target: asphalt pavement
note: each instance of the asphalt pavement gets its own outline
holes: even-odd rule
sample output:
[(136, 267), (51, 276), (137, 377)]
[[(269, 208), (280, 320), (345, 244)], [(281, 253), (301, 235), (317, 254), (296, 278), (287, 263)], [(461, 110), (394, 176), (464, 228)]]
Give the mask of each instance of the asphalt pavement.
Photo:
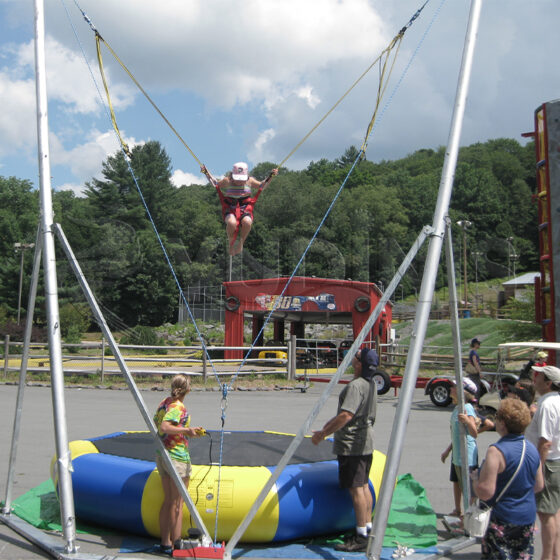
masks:
[[(398, 474), (410, 473), (426, 488), (427, 496), (438, 516), (453, 511), (452, 489), (449, 480), (449, 463), (441, 464), (440, 455), (450, 441), (449, 422), (451, 407), (444, 409), (435, 407), (421, 389), (416, 388), (409, 416), (406, 434)], [(225, 427), (229, 430), (272, 430), (296, 434), (318, 401), (327, 384), (316, 383), (307, 390), (233, 391), (229, 393), (225, 410)], [(51, 391), (49, 387), (27, 386), (25, 390), (21, 428), (18, 444), (13, 499), (48, 479), (50, 463), (54, 453), (54, 423)], [(66, 388), (65, 401), (68, 437), (69, 441), (107, 434), (117, 431), (146, 429), (142, 417), (131, 394), (126, 390)], [(4, 428), (0, 433), (0, 499), (4, 500), (16, 402), (17, 386), (0, 384), (0, 410), (4, 411)], [(185, 401), (192, 416), (193, 425), (201, 425), (210, 430), (220, 430), (223, 400), (220, 391), (193, 391)], [(24, 560), (50, 557), (0, 522), (0, 560)], [(390, 438), (398, 397), (392, 391), (380, 397), (375, 430), (375, 447), (386, 454), (390, 446)], [(151, 554), (119, 554), (120, 538), (78, 534), (79, 552), (109, 557), (153, 559)], [(313, 422), (313, 429), (318, 429), (335, 413), (338, 393), (344, 387), (340, 384)], [(148, 411), (153, 412), (165, 393), (147, 390), (140, 393)], [(454, 554), (451, 558), (473, 560), (480, 557), (480, 545), (474, 544)], [(484, 433), (479, 436), (479, 456), (484, 457), (488, 445), (497, 439), (496, 433)], [(451, 537), (438, 518), (438, 531), (442, 541)], [(540, 539), (537, 535), (536, 543), (540, 550)]]

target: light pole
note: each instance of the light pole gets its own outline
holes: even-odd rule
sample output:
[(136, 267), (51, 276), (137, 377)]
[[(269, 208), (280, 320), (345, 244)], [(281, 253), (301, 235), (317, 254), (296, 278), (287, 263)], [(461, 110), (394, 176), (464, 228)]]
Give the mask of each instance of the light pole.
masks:
[(475, 279), (476, 293), (475, 297), (476, 301), (476, 311), (478, 314), (479, 307), (479, 303), (478, 282), (478, 260), (481, 255), (482, 257), (482, 253), (479, 251), (474, 251), (473, 255), (475, 259)]
[(466, 240), (466, 229), (472, 225), (472, 222), (465, 220), (460, 220), (456, 222), (458, 226), (462, 228), (463, 246), (463, 266), (464, 288), (464, 301), (465, 309), (468, 305), (467, 278), (467, 253), (466, 249), (467, 245)]
[(514, 238), (512, 237), (507, 237), (506, 240), (508, 247), (508, 280), (511, 276), (511, 264), (513, 264), (513, 276), (516, 277), (516, 261), (519, 256), (516, 252), (514, 247), (512, 243)]
[(13, 247), (16, 253), (18, 250), (21, 252), (20, 265), (19, 285), (18, 294), (18, 301), (17, 322), (18, 326), (20, 324), (21, 310), (22, 286), (23, 276), (24, 254), (26, 249), (31, 249), (36, 245), (33, 243), (14, 243)]

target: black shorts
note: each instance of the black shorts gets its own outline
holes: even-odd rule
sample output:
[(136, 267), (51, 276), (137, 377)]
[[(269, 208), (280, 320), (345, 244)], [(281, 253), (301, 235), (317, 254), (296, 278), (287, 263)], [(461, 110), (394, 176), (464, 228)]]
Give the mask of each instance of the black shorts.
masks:
[(338, 462), (339, 482), (340, 487), (345, 489), (355, 487), (360, 487), (368, 484), (370, 471), (372, 463), (373, 454), (366, 454), (368, 455), (350, 456), (337, 455)]
[[(450, 475), (449, 480), (452, 482), (461, 482), (458, 475), (458, 471), (460, 472), (461, 467), (454, 465), (451, 461), (450, 470)], [(470, 466), (469, 469), (469, 473), (470, 473), (478, 469), (478, 466)]]

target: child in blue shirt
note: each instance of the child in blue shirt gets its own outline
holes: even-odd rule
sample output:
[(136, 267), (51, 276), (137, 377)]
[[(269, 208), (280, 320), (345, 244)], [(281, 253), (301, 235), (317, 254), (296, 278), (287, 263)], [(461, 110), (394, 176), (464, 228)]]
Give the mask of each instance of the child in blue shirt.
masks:
[[(452, 402), (456, 405), (452, 413), (450, 421), (451, 443), (441, 455), (442, 462), (445, 462), (449, 454), (452, 453), (450, 480), (453, 484), (453, 489), (455, 509), (451, 514), (458, 517), (462, 515), (462, 472), (461, 463), (462, 465), (459, 422), (465, 426), (467, 433), (467, 448), (469, 471), (475, 470), (478, 466), (478, 452), (476, 439), (480, 422), (472, 403), (475, 399), (477, 388), (474, 382), (468, 378), (464, 378), (463, 382), (465, 406), (465, 412), (460, 415), (457, 403), (457, 391), (455, 383), (451, 386), (451, 394)], [(471, 491), (471, 499), (473, 498)]]

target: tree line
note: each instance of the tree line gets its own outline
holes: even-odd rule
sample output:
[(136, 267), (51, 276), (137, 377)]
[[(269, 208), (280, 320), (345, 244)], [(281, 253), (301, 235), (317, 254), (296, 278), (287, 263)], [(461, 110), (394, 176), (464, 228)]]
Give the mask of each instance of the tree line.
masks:
[[(155, 140), (134, 148), (131, 163), (137, 185), (121, 152), (108, 157), (102, 167), (102, 179), (94, 178), (85, 185), (85, 197), (66, 191), (53, 192), (54, 219), (61, 224), (85, 275), (101, 305), (127, 325), (159, 325), (177, 318), (178, 288), (161, 249), (160, 239), (183, 289), (195, 285), (218, 285), (228, 279), (229, 260), (219, 202), (214, 188), (207, 184), (176, 187), (171, 183), (172, 163), (164, 148)], [(376, 163), (364, 159), (357, 165), (301, 265), (298, 275), (370, 281), (386, 287), (423, 226), (432, 224), (445, 152), (443, 147), (436, 150), (421, 149), (401, 159)], [(537, 210), (533, 197), (535, 189), (535, 159), (533, 142), (523, 146), (513, 139), (495, 139), (460, 149), (450, 210), (451, 221), (468, 220), (473, 224), (467, 231), (468, 274), (471, 280), (508, 276), (514, 261), (516, 273), (538, 270)], [(243, 257), (234, 257), (235, 270), (246, 279), (291, 274), (356, 158), (358, 150), (352, 146), (336, 160), (321, 159), (302, 170), (283, 168), (257, 202), (254, 227), (245, 245)], [(14, 250), (14, 243), (34, 243), (39, 219), (39, 194), (29, 181), (0, 175), (0, 323), (17, 315), (21, 255)], [(83, 296), (59, 246), (57, 255), (60, 304), (76, 309)], [(425, 245), (402, 282), (403, 294), (413, 293), (421, 283), (426, 249)], [(22, 303), (25, 307), (32, 265), (31, 250), (25, 255)], [(262, 161), (251, 170), (252, 175), (263, 180), (276, 164)], [(458, 273), (462, 252), (462, 230), (453, 225)], [(39, 295), (37, 317), (44, 320), (43, 301)], [(443, 265), (437, 282), (446, 283)], [(142, 199), (160, 236), (158, 240)]]

